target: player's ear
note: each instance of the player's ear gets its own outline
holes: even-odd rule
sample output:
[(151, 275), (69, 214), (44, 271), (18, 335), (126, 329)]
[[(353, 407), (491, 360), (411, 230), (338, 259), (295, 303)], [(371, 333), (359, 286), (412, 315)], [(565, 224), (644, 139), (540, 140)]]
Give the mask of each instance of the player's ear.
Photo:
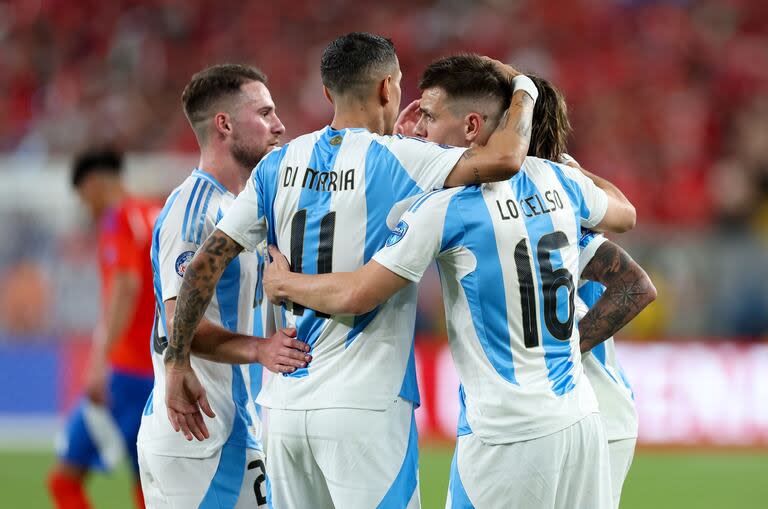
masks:
[(228, 114), (223, 112), (219, 112), (214, 117), (214, 124), (216, 132), (221, 136), (225, 137), (231, 135), (232, 131), (232, 125), (231, 120)]
[(388, 75), (387, 77), (380, 82), (378, 89), (379, 95), (379, 99), (382, 106), (384, 106), (391, 101), (392, 92), (391, 90), (393, 78), (392, 75)]
[(475, 112), (471, 112), (464, 117), (464, 131), (465, 139), (471, 144), (478, 138), (483, 127), (484, 121), (481, 115)]
[(328, 88), (324, 85), (323, 86), (323, 91), (324, 95), (326, 98), (330, 103), (332, 106), (334, 103), (333, 98)]

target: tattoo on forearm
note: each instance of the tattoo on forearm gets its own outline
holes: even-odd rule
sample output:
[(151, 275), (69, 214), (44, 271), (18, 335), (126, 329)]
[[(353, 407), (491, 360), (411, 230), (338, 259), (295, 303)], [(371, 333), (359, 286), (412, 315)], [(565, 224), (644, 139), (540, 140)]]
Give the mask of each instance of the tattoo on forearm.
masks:
[(617, 332), (655, 299), (655, 291), (650, 280), (644, 272), (623, 249), (611, 242), (605, 242), (599, 249), (584, 271), (582, 277), (600, 282), (606, 286), (605, 292), (579, 323), (580, 345), (582, 352), (588, 351)]
[[(174, 314), (172, 332), (170, 336), (164, 358), (166, 363), (186, 362), (189, 354), (194, 333), (206, 309), (212, 298), (217, 283), (226, 267), (239, 253), (243, 248), (219, 230), (215, 230), (205, 242), (200, 252), (186, 270), (179, 293)], [(205, 258), (201, 263), (195, 263), (196, 259), (201, 256)]]

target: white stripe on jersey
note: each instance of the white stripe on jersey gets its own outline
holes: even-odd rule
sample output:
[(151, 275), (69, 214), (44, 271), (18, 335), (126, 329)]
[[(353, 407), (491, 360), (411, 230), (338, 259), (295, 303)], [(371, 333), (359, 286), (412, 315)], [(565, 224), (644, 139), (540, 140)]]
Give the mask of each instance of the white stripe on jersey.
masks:
[[(396, 203), (442, 184), (465, 149), (448, 148), (420, 140), (398, 136), (378, 136), (364, 129), (326, 129), (302, 136), (267, 156), (255, 169), (249, 182), (218, 227), (245, 248), (252, 249), (267, 236), (291, 262), (293, 269), (312, 274), (334, 271), (353, 271), (369, 260), (390, 234), (386, 224), (387, 215)], [(416, 289), (409, 286), (373, 312), (358, 317), (344, 316), (324, 317), (296, 306), (286, 314), (286, 325), (298, 327), (298, 338), (311, 344), (312, 364), (288, 376), (269, 375), (258, 401), (264, 406), (284, 409), (349, 408), (384, 409), (398, 394), (409, 400), (418, 401), (412, 352), (416, 304)]]
[[(234, 200), (234, 196), (209, 175), (197, 169), (170, 195), (154, 226), (151, 252), (156, 302), (156, 315), (152, 346), (152, 356), (155, 379), (153, 392), (143, 416), (138, 440), (146, 450), (159, 454), (184, 457), (206, 457), (215, 453), (225, 442), (246, 447), (260, 448), (261, 426), (253, 401), (256, 395), (251, 393), (258, 383), (251, 384), (251, 371), (248, 366), (234, 366), (211, 362), (192, 356), (191, 361), (197, 375), (206, 388), (209, 401), (217, 416), (213, 419), (205, 418), (211, 437), (203, 443), (187, 441), (181, 434), (174, 431), (169, 423), (165, 406), (165, 372), (163, 354), (167, 341), (164, 301), (177, 297), (186, 266), (199, 246), (215, 228), (215, 224)], [(253, 334), (255, 294), (259, 267), (258, 256), (253, 253), (242, 253), (227, 268), (204, 315), (207, 320), (244, 334)]]
[(434, 258), (440, 268), (450, 345), (465, 394), (460, 433), (473, 432), (489, 443), (506, 443), (532, 439), (561, 430), (598, 409), (593, 391), (582, 373), (579, 338), (572, 306), (578, 274), (578, 246), (580, 225), (597, 225), (607, 209), (607, 196), (590, 180), (573, 169), (535, 158), (527, 158), (523, 170), (509, 181), (431, 193), (413, 203), (386, 245), (373, 259), (404, 277), (417, 282)]

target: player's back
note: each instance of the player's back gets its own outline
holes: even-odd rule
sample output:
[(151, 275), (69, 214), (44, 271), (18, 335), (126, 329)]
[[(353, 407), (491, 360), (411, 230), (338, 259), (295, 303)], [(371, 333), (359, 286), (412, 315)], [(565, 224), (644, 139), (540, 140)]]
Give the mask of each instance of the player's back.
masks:
[[(293, 271), (314, 274), (354, 270), (366, 263), (384, 243), (389, 232), (385, 219), (395, 203), (442, 184), (463, 151), (408, 138), (375, 135), (364, 129), (335, 130), (327, 128), (298, 138), (266, 157), (255, 170), (247, 188), (239, 198), (243, 211), (224, 218), (221, 229), (247, 248), (259, 236), (243, 231), (247, 220), (236, 220), (235, 215), (263, 216), (270, 244), (275, 244), (289, 258)], [(298, 338), (311, 344), (313, 360), (309, 367), (284, 376), (271, 375), (260, 395), (259, 403), (272, 408), (306, 409), (335, 407), (382, 409), (399, 394), (412, 401), (418, 401), (412, 343), (415, 318), (416, 289), (411, 285), (374, 310), (361, 316), (330, 316), (297, 306), (282, 314), (285, 326), (296, 326)]]
[[(174, 456), (208, 457), (225, 443), (260, 449), (261, 426), (252, 400), (260, 385), (261, 366), (233, 365), (212, 362), (192, 355), (192, 365), (207, 390), (208, 398), (217, 415), (214, 419), (205, 418), (211, 437), (203, 443), (187, 442), (182, 435), (173, 431), (167, 418), (165, 408), (165, 370), (163, 357), (167, 342), (168, 321), (165, 312), (165, 302), (177, 297), (186, 267), (197, 249), (212, 231), (235, 197), (209, 174), (197, 169), (171, 193), (154, 226), (152, 234), (151, 260), (153, 277), (155, 322), (151, 337), (152, 361), (154, 365), (155, 385), (142, 420), (139, 441), (145, 449)], [(249, 335), (253, 333), (259, 265), (256, 253), (241, 253), (225, 270), (205, 314), (205, 318), (232, 331)]]
[(487, 443), (504, 443), (533, 439), (559, 431), (597, 410), (594, 393), (581, 372), (578, 332), (574, 319), (575, 282), (578, 275), (578, 243), (581, 224), (593, 226), (604, 216), (607, 202), (603, 192), (577, 170), (529, 156), (520, 172), (508, 181), (429, 193), (416, 200), (404, 215), (398, 228), (375, 260), (410, 280), (421, 276), (428, 260), (436, 257), (440, 271), (451, 350), (462, 384), (460, 434), (474, 432)]
[(161, 208), (157, 203), (128, 196), (116, 207), (106, 212), (99, 225), (99, 253), (102, 283), (102, 302), (104, 307), (108, 306), (116, 274), (126, 272), (135, 277), (139, 285), (137, 303), (124, 331), (114, 344), (110, 352), (110, 362), (114, 369), (135, 375), (152, 376), (152, 365), (146, 341), (152, 329), (154, 306), (151, 265), (149, 260), (152, 226)]

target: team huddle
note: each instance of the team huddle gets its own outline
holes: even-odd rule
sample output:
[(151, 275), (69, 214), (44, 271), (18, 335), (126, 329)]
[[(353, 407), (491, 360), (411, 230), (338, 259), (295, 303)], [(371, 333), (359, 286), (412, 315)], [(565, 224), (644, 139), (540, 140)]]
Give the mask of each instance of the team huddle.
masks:
[[(330, 42), (321, 59), (321, 79), (335, 116), (329, 126), (277, 146), (284, 129), (261, 71), (234, 63), (214, 66), (194, 75), (182, 94), (183, 108), (202, 150), (198, 167), (170, 194), (149, 235), (151, 268), (147, 283), (154, 296), (151, 347), (154, 386), (142, 403), (138, 433), (119, 427), (129, 450), (136, 442), (137, 502), (151, 508), (419, 508), (418, 439), (414, 413), (419, 404), (414, 354), (417, 284), (434, 260), (439, 268), (451, 352), (460, 380), (457, 438), (445, 508), (616, 508), (634, 452), (638, 426), (631, 389), (616, 357), (612, 336), (655, 298), (655, 289), (641, 267), (600, 232), (623, 232), (635, 227), (635, 209), (616, 186), (582, 168), (565, 150), (570, 128), (564, 98), (552, 84), (489, 58), (472, 55), (449, 56), (429, 64), (420, 81), (421, 98), (400, 111), (402, 73), (392, 41), (369, 33), (350, 33)], [(59, 507), (86, 507), (72, 480), (92, 466), (105, 466), (92, 409), (87, 405), (72, 418), (84, 425), (69, 428), (61, 466), (48, 483)], [(109, 409), (120, 407), (119, 391), (111, 392)], [(91, 453), (72, 452), (78, 443)]]

